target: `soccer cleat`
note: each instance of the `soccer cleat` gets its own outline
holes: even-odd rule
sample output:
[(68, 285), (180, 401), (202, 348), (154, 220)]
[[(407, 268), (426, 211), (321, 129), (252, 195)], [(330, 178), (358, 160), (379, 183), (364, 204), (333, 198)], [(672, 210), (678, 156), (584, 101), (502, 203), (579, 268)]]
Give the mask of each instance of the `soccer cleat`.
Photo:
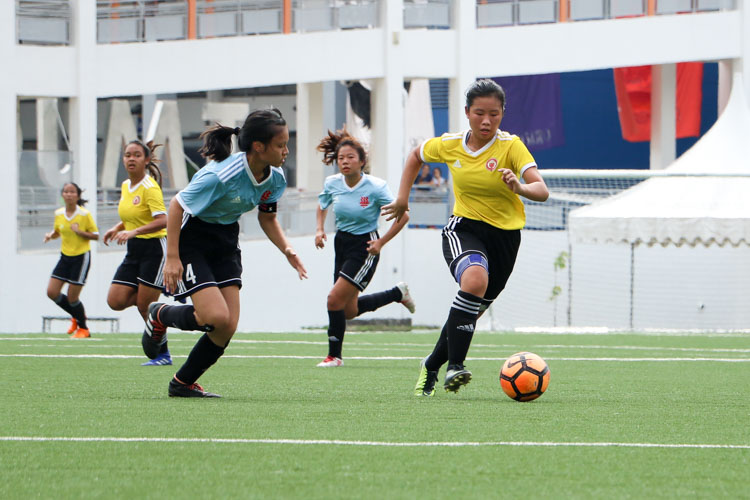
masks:
[(404, 282), (399, 282), (396, 286), (401, 291), (402, 297), (400, 303), (406, 307), (409, 311), (412, 315), (415, 311), (415, 303), (409, 292), (408, 285)]
[(327, 356), (324, 360), (316, 365), (318, 367), (338, 367), (343, 365), (342, 359), (331, 356)]
[(142, 345), (144, 352), (149, 359), (153, 360), (159, 356), (161, 347), (168, 340), (166, 335), (167, 327), (158, 321), (158, 312), (164, 304), (154, 302), (149, 305), (146, 321), (146, 327), (142, 336)]
[(67, 329), (67, 334), (70, 335), (76, 332), (78, 328), (78, 323), (76, 319), (72, 317), (71, 322), (71, 324), (68, 330)]
[(148, 361), (141, 364), (141, 366), (159, 366), (172, 365), (172, 359), (168, 350), (167, 352), (159, 354), (158, 356)]
[(429, 371), (425, 365), (426, 358), (420, 362), (420, 372), (417, 384), (416, 383), (414, 394), (416, 396), (426, 396), (430, 397), (435, 395), (435, 387), (438, 377), (438, 371)]
[(72, 338), (88, 338), (91, 336), (89, 330), (84, 328), (78, 328), (75, 334), (72, 335)]
[(460, 388), (460, 387), (469, 383), (472, 375), (470, 371), (466, 370), (463, 365), (450, 365), (447, 370), (446, 376), (444, 384), (444, 389), (449, 392), (457, 392)]
[(169, 397), (201, 398), (220, 398), (220, 395), (205, 391), (199, 384), (195, 383), (189, 385), (181, 383), (174, 378), (169, 382), (169, 387), (168, 391)]

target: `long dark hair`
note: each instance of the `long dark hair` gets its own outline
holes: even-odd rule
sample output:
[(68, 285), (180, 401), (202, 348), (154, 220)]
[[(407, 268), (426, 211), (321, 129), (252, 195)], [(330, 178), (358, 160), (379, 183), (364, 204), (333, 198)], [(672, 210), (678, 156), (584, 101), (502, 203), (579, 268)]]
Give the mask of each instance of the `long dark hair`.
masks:
[(163, 145), (159, 144), (154, 144), (153, 141), (149, 141), (145, 144), (139, 140), (131, 140), (126, 146), (126, 147), (131, 144), (135, 144), (142, 148), (145, 157), (149, 160), (146, 167), (151, 176), (158, 182), (160, 187), (162, 184), (163, 176), (157, 164), (160, 160), (155, 157), (154, 153), (156, 149)]
[(72, 182), (68, 182), (63, 185), (63, 186), (61, 190), (61, 195), (64, 190), (66, 185), (72, 185), (76, 190), (79, 198), (77, 202), (76, 201), (77, 205), (82, 207), (89, 201), (81, 198), (83, 197), (81, 197), (83, 191), (76, 183)]
[(280, 111), (276, 108), (254, 110), (247, 117), (242, 127), (230, 128), (217, 123), (203, 132), (200, 137), (203, 141), (203, 146), (197, 151), (205, 158), (220, 162), (231, 155), (231, 135), (238, 134), (238, 148), (245, 153), (251, 151), (253, 142), (258, 141), (267, 146), (282, 126), (284, 128), (287, 124)]
[(506, 97), (503, 88), (498, 84), (492, 80), (488, 79), (481, 79), (474, 82), (466, 91), (466, 107), (470, 108), (476, 98), (480, 97), (495, 96), (500, 102), (504, 112), (505, 108)]
[(358, 140), (349, 134), (345, 127), (335, 132), (328, 130), (327, 134), (320, 142), (316, 149), (324, 153), (323, 162), (327, 165), (331, 165), (337, 158), (339, 149), (346, 145), (350, 146), (356, 150), (362, 163), (363, 172), (367, 163), (367, 155), (365, 149)]

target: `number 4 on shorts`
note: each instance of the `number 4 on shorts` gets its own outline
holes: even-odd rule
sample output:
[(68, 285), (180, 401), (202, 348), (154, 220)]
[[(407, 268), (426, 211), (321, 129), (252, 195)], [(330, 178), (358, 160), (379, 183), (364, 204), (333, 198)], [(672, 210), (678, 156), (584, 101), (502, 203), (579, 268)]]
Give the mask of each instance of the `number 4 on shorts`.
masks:
[(191, 263), (188, 263), (185, 269), (185, 281), (190, 281), (194, 286), (196, 283), (196, 277), (193, 270), (192, 265)]

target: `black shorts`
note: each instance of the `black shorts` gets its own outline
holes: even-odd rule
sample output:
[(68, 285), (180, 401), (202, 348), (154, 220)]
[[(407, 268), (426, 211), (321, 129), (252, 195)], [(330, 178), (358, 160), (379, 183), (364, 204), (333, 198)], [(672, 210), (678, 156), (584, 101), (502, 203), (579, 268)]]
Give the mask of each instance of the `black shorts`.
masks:
[(87, 277), (90, 267), (90, 251), (83, 254), (75, 256), (69, 256), (62, 254), (57, 264), (52, 273), (51, 277), (71, 284), (83, 286), (86, 282)]
[(178, 282), (178, 290), (174, 295), (176, 299), (189, 296), (197, 291), (207, 287), (216, 287), (220, 288), (235, 285), (241, 288), (242, 284), (241, 277), (242, 273), (241, 252), (239, 245), (239, 226), (237, 222), (228, 225), (210, 223), (203, 221), (196, 217), (190, 216), (181, 229), (179, 248), (180, 256), (183, 267), (182, 281)]
[(495, 299), (504, 288), (513, 270), (521, 239), (520, 230), (504, 230), (480, 221), (459, 217), (452, 215), (442, 232), (443, 249), (444, 257), (454, 278), (456, 265), (462, 256), (472, 253), (480, 253), (488, 260), (489, 283), (484, 298), (491, 301)]
[(335, 259), (334, 282), (340, 277), (348, 281), (361, 291), (365, 290), (374, 275), (380, 256), (369, 254), (367, 250), (368, 242), (379, 238), (378, 231), (357, 235), (343, 231), (337, 231), (334, 239)]
[(137, 288), (140, 284), (163, 291), (163, 269), (166, 251), (166, 237), (145, 239), (141, 238), (133, 238), (127, 241), (127, 251), (126, 256), (113, 277), (112, 283)]

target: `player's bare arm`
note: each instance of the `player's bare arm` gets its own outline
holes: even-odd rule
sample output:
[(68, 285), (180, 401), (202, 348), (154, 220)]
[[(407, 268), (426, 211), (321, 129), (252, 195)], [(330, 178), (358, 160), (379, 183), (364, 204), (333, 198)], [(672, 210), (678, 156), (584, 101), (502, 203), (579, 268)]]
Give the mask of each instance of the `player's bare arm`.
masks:
[(299, 257), (287, 240), (277, 219), (275, 213), (262, 212), (258, 211), (258, 220), (262, 229), (268, 238), (286, 257), (289, 263), (298, 273), (299, 279), (307, 279), (307, 272)]
[(325, 210), (321, 209), (318, 205), (316, 214), (317, 226), (315, 238), (315, 247), (319, 249), (324, 248), (327, 238), (324, 227), (327, 213), (327, 209)]
[(167, 292), (172, 294), (177, 291), (177, 285), (183, 274), (183, 268), (179, 253), (179, 243), (182, 221), (184, 210), (175, 197), (170, 202), (167, 220), (167, 253), (163, 272), (165, 288)]
[(398, 194), (395, 201), (382, 207), (381, 214), (386, 217), (386, 221), (396, 219), (398, 222), (409, 209), (408, 205), (409, 195), (413, 184), (417, 176), (422, 163), (419, 153), (419, 148), (414, 148), (407, 157), (401, 179)]

